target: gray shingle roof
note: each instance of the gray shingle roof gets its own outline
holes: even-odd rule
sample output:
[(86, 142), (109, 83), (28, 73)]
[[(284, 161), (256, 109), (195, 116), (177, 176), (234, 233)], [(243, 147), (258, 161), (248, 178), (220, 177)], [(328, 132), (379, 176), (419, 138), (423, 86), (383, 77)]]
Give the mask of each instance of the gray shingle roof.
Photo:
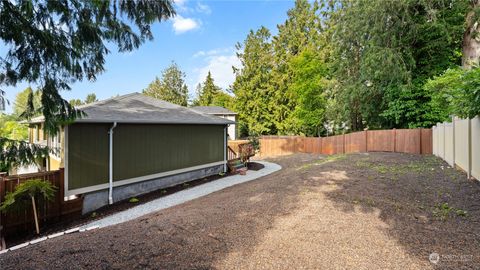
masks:
[[(181, 106), (137, 93), (127, 94), (128, 95), (119, 96), (108, 99), (77, 107), (87, 114), (85, 117), (76, 120), (76, 122), (84, 122), (109, 123), (113, 122), (124, 123), (143, 123), (176, 124), (215, 124), (219, 125), (230, 124), (234, 124), (234, 122), (229, 120), (218, 117), (212, 115), (204, 114), (186, 107)], [(34, 118), (31, 122), (37, 122), (42, 119)]]
[(193, 106), (192, 109), (200, 112), (206, 114), (211, 114), (226, 115), (230, 114), (233, 115), (238, 114), (223, 107), (217, 106)]

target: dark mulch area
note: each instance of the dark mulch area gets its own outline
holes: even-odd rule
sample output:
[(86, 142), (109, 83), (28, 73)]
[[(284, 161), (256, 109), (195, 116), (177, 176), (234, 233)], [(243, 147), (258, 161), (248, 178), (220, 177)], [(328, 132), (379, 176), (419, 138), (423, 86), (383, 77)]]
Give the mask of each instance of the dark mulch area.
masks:
[[(19, 250), (0, 255), (0, 269), (209, 269), (213, 268), (226, 269), (296, 269), (479, 269), (480, 262), (480, 186), (478, 181), (467, 180), (464, 174), (449, 167), (442, 161), (435, 157), (388, 153), (370, 153), (328, 157), (300, 154), (271, 160), (282, 165), (282, 170), (267, 176), (222, 190), (201, 198), (124, 223), (97, 230), (64, 236)], [(432, 264), (428, 258), (432, 252), (440, 253), (440, 263)]]
[(251, 170), (256, 171), (260, 170), (264, 168), (264, 165), (261, 164), (256, 162), (249, 162), (247, 165), (248, 170)]
[[(187, 183), (177, 185), (137, 196), (135, 197), (140, 201), (133, 203), (128, 199), (117, 202), (114, 204), (105, 206), (93, 212), (76, 218), (72, 220), (67, 220), (60, 222), (47, 224), (41, 227), (41, 235), (36, 235), (34, 231), (34, 227), (32, 227), (32, 233), (9, 235), (5, 238), (7, 246), (8, 247), (14, 246), (25, 242), (35, 238), (38, 238), (71, 228), (75, 228), (116, 213), (151, 201), (177, 192), (183, 190), (187, 189), (232, 175), (231, 172), (223, 175), (214, 175), (191, 181)], [(255, 162), (248, 162), (248, 169), (251, 170), (257, 171), (264, 168), (262, 164)]]

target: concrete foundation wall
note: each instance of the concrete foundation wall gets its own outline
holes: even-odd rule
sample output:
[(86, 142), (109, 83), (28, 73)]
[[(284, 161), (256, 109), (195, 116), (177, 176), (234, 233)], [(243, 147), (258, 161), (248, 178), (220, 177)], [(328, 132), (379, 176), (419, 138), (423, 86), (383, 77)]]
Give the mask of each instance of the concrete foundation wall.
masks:
[[(166, 188), (201, 178), (221, 173), (225, 166), (221, 165), (211, 167), (202, 169), (165, 177), (145, 181), (128, 185), (116, 187), (113, 188), (113, 200), (116, 202), (123, 200), (160, 189)], [(103, 190), (85, 194), (83, 204), (83, 214), (93, 211), (108, 204), (108, 189)]]

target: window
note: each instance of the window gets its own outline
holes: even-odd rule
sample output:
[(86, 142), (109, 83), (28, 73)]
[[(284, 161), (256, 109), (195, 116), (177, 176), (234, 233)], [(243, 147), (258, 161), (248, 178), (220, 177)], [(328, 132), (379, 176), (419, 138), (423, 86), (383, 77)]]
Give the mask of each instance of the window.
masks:
[(35, 125), (34, 135), (34, 139), (33, 141), (34, 143), (38, 141), (39, 139), (39, 132), (40, 134), (39, 130), (39, 126), (37, 125)]

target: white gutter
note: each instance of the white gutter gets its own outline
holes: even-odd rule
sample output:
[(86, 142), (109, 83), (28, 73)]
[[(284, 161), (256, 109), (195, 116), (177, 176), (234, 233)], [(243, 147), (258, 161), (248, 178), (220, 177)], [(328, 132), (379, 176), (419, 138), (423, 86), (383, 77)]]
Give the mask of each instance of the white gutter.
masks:
[(224, 173), (228, 172), (227, 171), (227, 133), (226, 129), (227, 131), (227, 126), (225, 126), (224, 129)]
[(109, 204), (113, 204), (113, 129), (117, 126), (117, 122), (114, 122), (112, 126), (109, 131)]

